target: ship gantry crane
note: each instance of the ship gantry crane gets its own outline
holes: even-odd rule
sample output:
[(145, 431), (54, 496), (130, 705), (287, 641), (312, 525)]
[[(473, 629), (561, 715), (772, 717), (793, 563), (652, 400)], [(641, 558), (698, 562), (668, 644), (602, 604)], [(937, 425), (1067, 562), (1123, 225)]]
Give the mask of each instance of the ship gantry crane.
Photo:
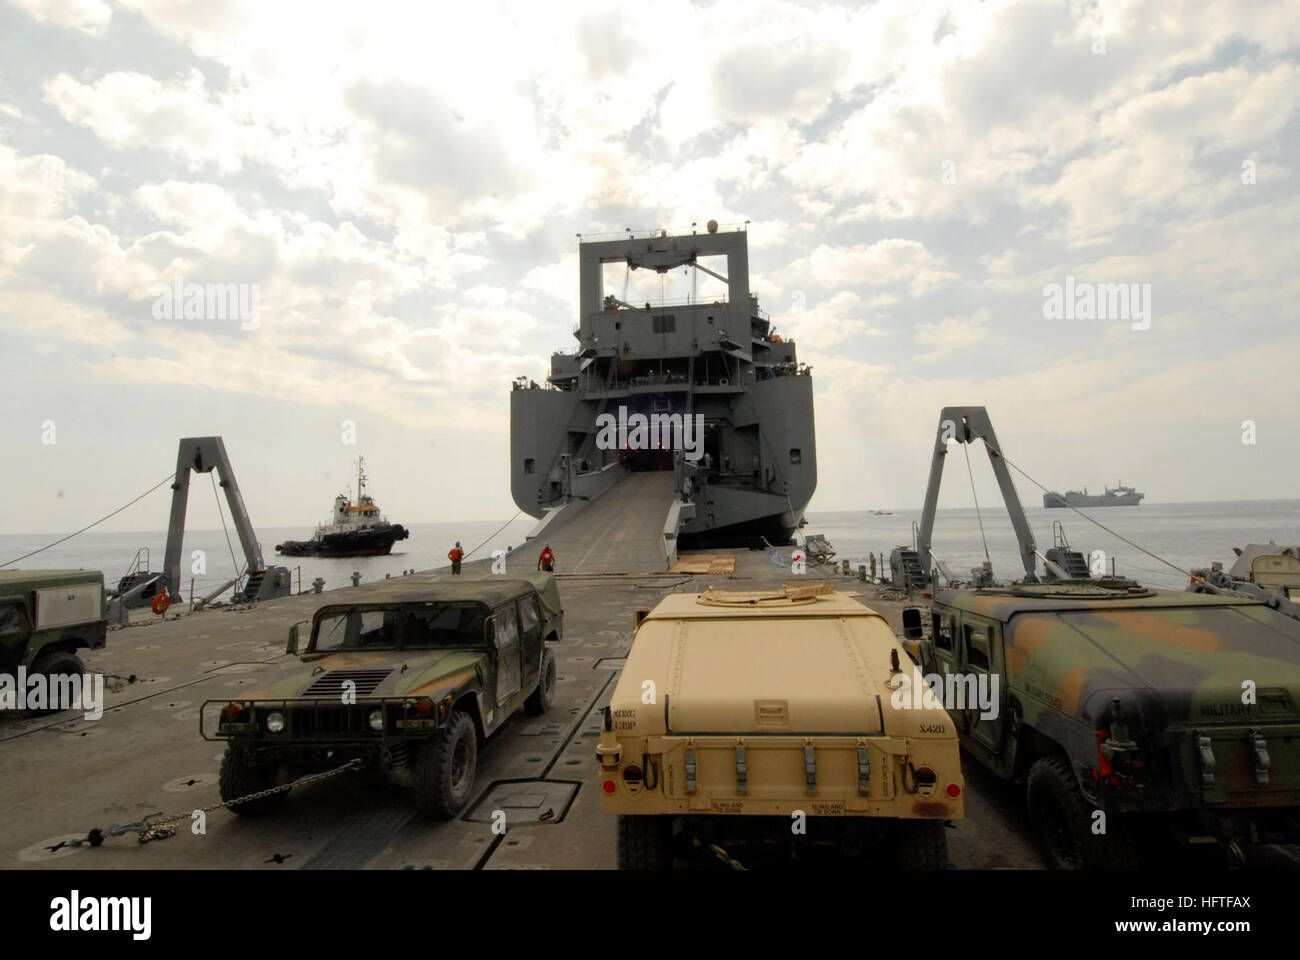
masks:
[(173, 493), (163, 572), (151, 574), (146, 572), (135, 575), (130, 586), (112, 599), (108, 615), (110, 622), (125, 623), (128, 609), (154, 584), (159, 584), (157, 592), (166, 594), (171, 603), (182, 601), (180, 566), (191, 473), (217, 473), (246, 561), (245, 570), (195, 603), (196, 610), (237, 583), (242, 575), (248, 576), (243, 589), (235, 598), (250, 602), (289, 595), (290, 589), (289, 569), (282, 566), (267, 567), (237, 484), (231, 464), (221, 436), (184, 438), (180, 440), (175, 475), (172, 485)]

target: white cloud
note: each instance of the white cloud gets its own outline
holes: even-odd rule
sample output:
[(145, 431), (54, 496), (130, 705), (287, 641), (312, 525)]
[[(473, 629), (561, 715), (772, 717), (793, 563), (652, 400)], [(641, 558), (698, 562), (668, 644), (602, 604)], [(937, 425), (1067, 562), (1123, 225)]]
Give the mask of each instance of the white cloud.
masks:
[(781, 281), (792, 288), (804, 282), (827, 289), (833, 289), (863, 285), (878, 286), (904, 283), (913, 296), (923, 295), (956, 278), (956, 274), (938, 268), (938, 261), (921, 242), (896, 238), (891, 238), (868, 244), (855, 244), (843, 247), (820, 244), (806, 256), (777, 273)]
[[(855, 506), (877, 437), (892, 459), (920, 454), (941, 403), (977, 399), (1013, 409), (1010, 428), (1033, 433), (1085, 406), (1119, 422), (1170, 422), (1177, 431), (1211, 399), (1260, 411), (1279, 401), (1277, 384), (1250, 375), (1252, 362), (1271, 372), (1300, 345), (1290, 321), (1300, 289), (1290, 238), (1300, 233), (1293, 144), (1300, 103), (1300, 25), (1287, 0), (1251, 5), (1191, 0), (1172, 18), (1158, 0), (938, 2), (886, 0), (867, 6), (726, 0), (709, 7), (669, 0), (635, 23), (611, 0), (568, 17), (543, 6), (420, 8), (387, 0), (307, 18), (289, 4), (123, 0), (124, 18), (100, 2), (22, 3), (20, 8), (49, 24), (50, 51), (20, 63), (0, 109), (0, 325), (61, 365), (93, 408), (107, 389), (202, 389), (319, 409), (343, 403), (444, 439), (447, 411), (485, 437), (504, 438), (507, 383), (519, 373), (542, 376), (549, 350), (570, 347), (578, 293), (574, 234), (718, 221), (750, 222), (751, 285), (815, 371), (823, 485), (817, 505)], [(1151, 282), (1157, 309), (1151, 331), (1044, 323), (1040, 288), (1069, 274), (1094, 282)], [(148, 312), (153, 289), (181, 275), (189, 282), (259, 282), (263, 324), (250, 334), (210, 326), (160, 327)], [(1300, 463), (1292, 445), (1287, 468), (1254, 479), (1209, 465), (1206, 480), (1273, 491)], [(487, 517), (508, 502), (504, 486), (461, 491)], [(54, 387), (28, 380), (9, 387), (16, 397), (53, 395)], [(1257, 183), (1241, 183), (1241, 162), (1254, 160)], [(295, 443), (254, 424), (266, 443)], [(1095, 32), (1106, 35), (1105, 55), (1090, 52)], [(861, 443), (863, 417), (873, 422), (873, 443)]]
[(928, 348), (925, 352), (917, 353), (914, 358), (918, 362), (927, 363), (952, 355), (985, 340), (989, 336), (988, 326), (989, 312), (982, 308), (969, 317), (946, 317), (936, 323), (918, 325), (912, 337), (918, 346)]
[(104, 0), (10, 0), (13, 4), (39, 21), (49, 22), (62, 26), (74, 28), (93, 35), (102, 33), (111, 19), (112, 10)]

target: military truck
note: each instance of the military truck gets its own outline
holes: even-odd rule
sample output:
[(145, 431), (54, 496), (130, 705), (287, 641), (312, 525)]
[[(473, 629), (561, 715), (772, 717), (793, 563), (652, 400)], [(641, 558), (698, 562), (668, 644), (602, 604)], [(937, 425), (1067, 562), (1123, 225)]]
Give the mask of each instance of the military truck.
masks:
[(968, 709), (953, 712), (964, 749), (999, 778), (1026, 781), (1029, 811), (1046, 865), (1053, 868), (1129, 868), (1139, 865), (1137, 838), (1166, 830), (1183, 843), (1220, 843), (1230, 862), (1242, 863), (1247, 845), (1255, 842), (1300, 843), (1300, 623), (1255, 600), (1143, 588), (1130, 582), (1017, 584), (983, 589), (935, 588), (929, 632), (920, 645), (923, 670), (930, 675), (990, 675), (998, 678), (999, 708), (992, 719)]
[[(922, 583), (929, 586), (929, 630), (918, 607), (904, 610), (904, 629), (929, 680), (947, 689), (950, 678), (974, 679), (997, 691), (996, 709), (977, 712), (948, 701), (965, 751), (1001, 778), (1026, 782), (1030, 814), (1045, 863), (1052, 868), (1119, 868), (1139, 865), (1140, 845), (1167, 832), (1185, 844), (1215, 843), (1233, 865), (1243, 862), (1249, 843), (1300, 841), (1300, 623), (1259, 599), (1152, 589), (1123, 578), (1072, 574), (1068, 555), (1040, 555), (985, 408), (951, 406), (942, 411), (915, 550), (934, 565)], [(983, 439), (1019, 542), (1024, 580), (1000, 585), (987, 561), (965, 581), (951, 574), (930, 549), (943, 461), (950, 443), (969, 443)]]
[[(297, 623), (291, 628), (286, 651), (301, 659), (266, 689), (232, 701), (206, 701), (199, 729), (206, 738), (227, 741), (220, 773), (220, 796), (234, 812), (246, 816), (264, 815), (282, 804), (289, 791), (249, 798), (294, 776), (333, 769), (352, 761), (412, 784), (418, 809), (440, 819), (460, 814), (473, 792), (479, 742), (500, 728), (520, 707), (532, 714), (546, 713), (554, 698), (557, 673), (550, 645), (563, 639), (563, 614), (554, 576), (542, 572), (518, 577), (458, 577), (436, 584), (403, 582), (354, 600), (329, 602), (316, 611), (303, 649)], [(220, 705), (214, 735), (206, 732), (212, 709)]]
[(29, 673), (50, 676), (82, 675), (86, 670), (76, 653), (77, 649), (100, 649), (106, 644), (107, 614), (103, 576), (99, 571), (75, 570), (0, 570), (0, 672), (14, 677), (21, 666)]
[(765, 591), (670, 594), (641, 620), (605, 716), (596, 755), (603, 812), (618, 816), (618, 864), (621, 869), (660, 870), (703, 849), (737, 864), (747, 848), (785, 844), (836, 846), (849, 855), (889, 846), (904, 868), (944, 868), (947, 864), (946, 821), (963, 817), (963, 780), (954, 725), (944, 710), (895, 707), (893, 692), (911, 666), (884, 617), (823, 583)]

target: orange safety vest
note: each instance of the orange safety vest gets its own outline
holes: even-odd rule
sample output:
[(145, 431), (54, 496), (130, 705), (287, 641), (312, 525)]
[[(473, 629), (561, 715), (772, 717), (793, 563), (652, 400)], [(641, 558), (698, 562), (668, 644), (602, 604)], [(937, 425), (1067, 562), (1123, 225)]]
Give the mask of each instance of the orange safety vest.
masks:
[(450, 560), (454, 561), (462, 559), (463, 555), (461, 550), (454, 548), (449, 552), (448, 556)]
[(540, 558), (542, 563), (549, 564), (553, 564), (554, 560), (554, 556), (552, 550), (549, 548), (545, 548), (542, 552)]

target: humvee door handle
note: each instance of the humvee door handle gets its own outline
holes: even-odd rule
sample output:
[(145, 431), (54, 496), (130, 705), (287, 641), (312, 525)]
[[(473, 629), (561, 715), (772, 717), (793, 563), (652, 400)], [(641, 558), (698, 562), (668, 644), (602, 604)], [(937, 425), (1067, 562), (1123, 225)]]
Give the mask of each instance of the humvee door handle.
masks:
[(868, 747), (860, 745), (857, 749), (858, 779), (858, 791), (860, 795), (869, 795), (871, 769), (869, 751)]
[(1197, 739), (1201, 760), (1202, 786), (1205, 790), (1213, 789), (1215, 782), (1215, 759), (1212, 747), (1212, 741), (1209, 736), (1197, 733)]
[(1269, 785), (1271, 761), (1267, 748), (1266, 741), (1260, 730), (1252, 729), (1249, 735), (1254, 763), (1255, 781), (1257, 787), (1265, 787)]

